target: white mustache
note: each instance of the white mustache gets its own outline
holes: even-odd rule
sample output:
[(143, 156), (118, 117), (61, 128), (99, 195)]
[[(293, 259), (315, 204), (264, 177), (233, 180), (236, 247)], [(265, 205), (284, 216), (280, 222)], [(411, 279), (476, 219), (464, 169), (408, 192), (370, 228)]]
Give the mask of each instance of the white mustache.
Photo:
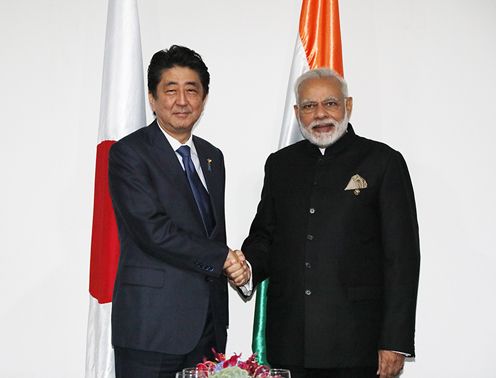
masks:
[(320, 126), (329, 125), (336, 127), (338, 123), (333, 119), (326, 119), (322, 120), (316, 120), (310, 123), (309, 128), (312, 128)]

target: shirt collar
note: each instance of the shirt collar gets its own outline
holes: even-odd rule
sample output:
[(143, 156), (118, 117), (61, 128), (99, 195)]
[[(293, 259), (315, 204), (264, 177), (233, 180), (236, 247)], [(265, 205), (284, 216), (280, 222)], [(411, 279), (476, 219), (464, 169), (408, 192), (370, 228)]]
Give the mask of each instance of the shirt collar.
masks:
[(179, 142), (179, 141), (166, 132), (164, 130), (160, 125), (160, 124), (157, 118), (157, 123), (161, 131), (167, 139), (173, 150), (176, 152), (178, 148), (184, 145), (186, 145), (190, 147), (191, 153), (193, 155), (197, 155), (196, 149), (194, 144), (193, 142), (193, 138), (192, 133), (186, 142), (184, 143)]

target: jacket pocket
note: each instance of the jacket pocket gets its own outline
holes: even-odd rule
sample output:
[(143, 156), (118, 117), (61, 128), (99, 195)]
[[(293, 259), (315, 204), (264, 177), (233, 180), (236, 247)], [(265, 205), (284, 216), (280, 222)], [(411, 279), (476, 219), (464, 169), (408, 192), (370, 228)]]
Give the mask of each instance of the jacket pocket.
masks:
[(164, 279), (165, 273), (163, 270), (159, 269), (141, 267), (131, 266), (124, 266), (120, 279), (123, 285), (130, 285), (145, 286), (155, 288), (160, 288), (164, 286)]

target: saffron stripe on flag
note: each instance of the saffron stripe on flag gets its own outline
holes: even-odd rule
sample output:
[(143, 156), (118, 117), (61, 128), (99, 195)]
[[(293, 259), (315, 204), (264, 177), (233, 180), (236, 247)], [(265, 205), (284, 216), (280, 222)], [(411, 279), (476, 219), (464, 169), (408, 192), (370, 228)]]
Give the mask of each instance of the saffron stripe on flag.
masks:
[(342, 58), (342, 50), (340, 26), (339, 9), (338, 1), (320, 0), (316, 1), (304, 1), (302, 5), (302, 9), (300, 17), (299, 34), (306, 53), (308, 65), (312, 69), (322, 67), (330, 67), (344, 77)]

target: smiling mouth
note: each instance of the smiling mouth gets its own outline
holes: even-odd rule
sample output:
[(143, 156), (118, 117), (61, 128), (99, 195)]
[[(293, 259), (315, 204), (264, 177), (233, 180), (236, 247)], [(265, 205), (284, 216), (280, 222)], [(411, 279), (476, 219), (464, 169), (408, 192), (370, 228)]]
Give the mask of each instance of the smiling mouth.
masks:
[(322, 124), (316, 125), (312, 127), (312, 131), (314, 131), (318, 133), (324, 133), (332, 131), (335, 127), (335, 125), (331, 123), (324, 123), (326, 124)]

